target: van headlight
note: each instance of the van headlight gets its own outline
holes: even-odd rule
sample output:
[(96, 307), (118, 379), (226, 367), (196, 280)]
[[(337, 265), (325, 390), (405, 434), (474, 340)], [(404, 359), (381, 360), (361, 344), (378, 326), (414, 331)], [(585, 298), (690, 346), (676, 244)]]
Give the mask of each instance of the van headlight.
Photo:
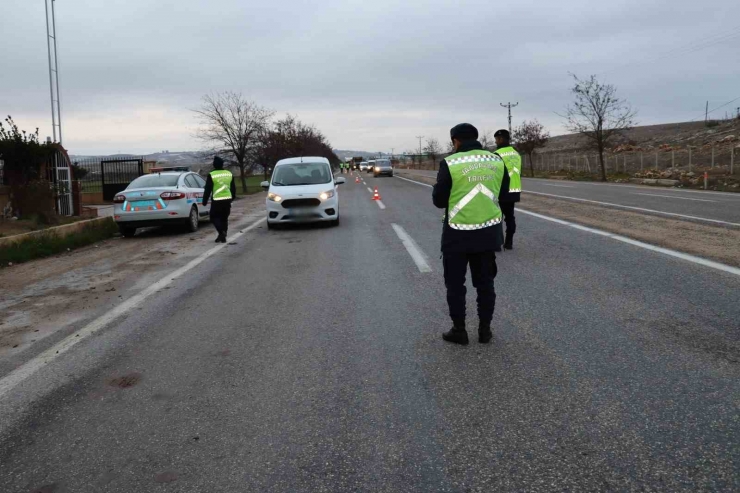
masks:
[(274, 202), (280, 202), (282, 199), (282, 197), (274, 193), (270, 192), (269, 194), (268, 192), (268, 199)]
[(319, 198), (323, 201), (324, 201), (334, 196), (335, 194), (334, 190), (329, 190), (331, 191), (327, 191), (320, 194)]

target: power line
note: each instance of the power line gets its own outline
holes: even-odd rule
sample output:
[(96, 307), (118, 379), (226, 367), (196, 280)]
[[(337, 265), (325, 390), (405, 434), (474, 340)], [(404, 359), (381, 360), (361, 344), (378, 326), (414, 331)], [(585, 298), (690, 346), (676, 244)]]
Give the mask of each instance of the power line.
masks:
[(691, 42), (646, 59), (633, 61), (602, 72), (599, 75), (610, 73), (635, 64), (648, 63), (659, 61), (668, 58), (679, 55), (687, 55), (740, 36), (740, 26), (736, 26), (730, 30), (725, 32), (705, 37), (699, 38)]
[[(735, 102), (736, 101), (740, 100), (740, 96), (719, 106), (713, 109), (708, 111), (705, 113), (705, 117), (715, 111)], [(695, 121), (699, 119), (697, 118), (696, 118), (690, 121)]]

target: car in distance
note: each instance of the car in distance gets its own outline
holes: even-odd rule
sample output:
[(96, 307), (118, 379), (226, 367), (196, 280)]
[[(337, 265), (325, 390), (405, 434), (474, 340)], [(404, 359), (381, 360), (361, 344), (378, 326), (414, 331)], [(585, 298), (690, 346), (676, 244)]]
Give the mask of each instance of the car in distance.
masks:
[(381, 175), (393, 177), (394, 173), (391, 161), (388, 159), (378, 159), (374, 161), (373, 171), (374, 177), (383, 176)]
[(368, 162), (366, 161), (362, 161), (360, 164), (359, 170), (368, 172), (370, 170), (370, 166)]
[(200, 220), (208, 218), (210, 207), (202, 205), (205, 180), (196, 173), (188, 172), (164, 172), (143, 175), (133, 180), (125, 189), (114, 196), (114, 218), (123, 237), (133, 237), (138, 228), (172, 225), (185, 225), (190, 232), (197, 231)]
[(339, 224), (339, 206), (337, 186), (346, 182), (344, 177), (334, 177), (328, 159), (321, 157), (300, 157), (280, 160), (275, 166), (271, 180), (262, 182), (261, 186), (268, 192), (266, 203), (268, 230), (282, 224), (312, 222), (328, 222), (335, 226)]

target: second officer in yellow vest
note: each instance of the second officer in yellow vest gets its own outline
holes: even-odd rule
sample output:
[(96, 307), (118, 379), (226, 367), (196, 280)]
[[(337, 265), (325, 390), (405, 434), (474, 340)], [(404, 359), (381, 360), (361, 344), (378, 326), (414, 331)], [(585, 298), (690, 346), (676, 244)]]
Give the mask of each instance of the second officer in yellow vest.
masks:
[(207, 205), (210, 198), (212, 197), (212, 203), (210, 211), (210, 217), (211, 221), (218, 233), (216, 240), (217, 243), (226, 243), (228, 231), (228, 218), (230, 214), (231, 204), (236, 195), (235, 183), (231, 172), (223, 169), (224, 165), (223, 159), (218, 156), (214, 156), (213, 165), (214, 170), (208, 175), (204, 191), (203, 202), (203, 206)]
[(503, 160), (498, 156), (484, 149), (478, 140), (478, 131), (473, 125), (464, 123), (451, 128), (450, 135), (456, 152), (441, 162), (433, 194), (433, 201), (435, 206), (446, 210), (442, 236), (442, 247), (444, 274), (449, 312), (453, 325), (451, 330), (443, 334), (444, 341), (461, 344), (469, 344), (466, 328), (466, 290), (465, 281), (467, 270), (470, 265), (472, 282), (477, 291), (479, 327), (478, 334), (480, 343), (489, 343), (492, 337), (491, 324), (495, 306), (494, 279), (497, 273), (495, 250), (501, 247), (503, 239), (501, 222), (502, 214), (498, 201), (499, 195), (508, 191), (509, 179)]
[(515, 203), (520, 202), (521, 188), (521, 166), (522, 162), (520, 154), (510, 145), (510, 135), (507, 130), (502, 129), (497, 131), (494, 135), (497, 147), (495, 154), (499, 155), (504, 161), (510, 180), (509, 190), (505, 193), (501, 194), (499, 198), (499, 203), (502, 210), (506, 231), (505, 236), (504, 249), (510, 250), (513, 249), (513, 237), (516, 231), (515, 210)]

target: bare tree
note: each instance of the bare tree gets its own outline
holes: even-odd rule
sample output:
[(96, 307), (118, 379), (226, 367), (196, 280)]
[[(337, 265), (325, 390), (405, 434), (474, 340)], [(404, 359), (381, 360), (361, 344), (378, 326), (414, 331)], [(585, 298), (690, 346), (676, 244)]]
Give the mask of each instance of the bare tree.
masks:
[(230, 165), (239, 168), (243, 190), (247, 190), (246, 177), (251, 171), (254, 161), (254, 156), (261, 137), (264, 133), (274, 113), (244, 98), (240, 93), (228, 92), (203, 96), (201, 108), (193, 111), (199, 116), (202, 125), (196, 134), (199, 139), (212, 144), (218, 153), (222, 155), (230, 161)]
[(478, 139), (484, 149), (491, 151), (495, 148), (495, 140), (492, 132), (488, 130), (483, 130)]
[(446, 152), (450, 154), (454, 154), (456, 151), (454, 146), (454, 142), (452, 142), (451, 140), (447, 142)]
[(432, 165), (435, 166), (436, 164), (437, 158), (442, 152), (442, 150), (438, 140), (434, 138), (430, 138), (426, 140), (426, 144), (423, 150), (425, 151), (432, 161)]
[(531, 176), (534, 177), (534, 173), (533, 156), (538, 148), (544, 147), (550, 137), (549, 133), (543, 127), (536, 119), (531, 121), (525, 121), (518, 127), (514, 129), (512, 138), (515, 143), (516, 149), (521, 153), (527, 155), (529, 159)]
[(574, 103), (567, 107), (565, 116), (567, 129), (575, 133), (579, 133), (585, 136), (593, 148), (598, 151), (600, 164), (602, 181), (606, 181), (606, 171), (603, 153), (615, 136), (635, 125), (636, 111), (632, 109), (626, 101), (616, 96), (616, 86), (600, 83), (593, 74), (586, 80), (579, 79), (576, 75), (572, 74), (575, 84), (571, 91), (575, 97)]

